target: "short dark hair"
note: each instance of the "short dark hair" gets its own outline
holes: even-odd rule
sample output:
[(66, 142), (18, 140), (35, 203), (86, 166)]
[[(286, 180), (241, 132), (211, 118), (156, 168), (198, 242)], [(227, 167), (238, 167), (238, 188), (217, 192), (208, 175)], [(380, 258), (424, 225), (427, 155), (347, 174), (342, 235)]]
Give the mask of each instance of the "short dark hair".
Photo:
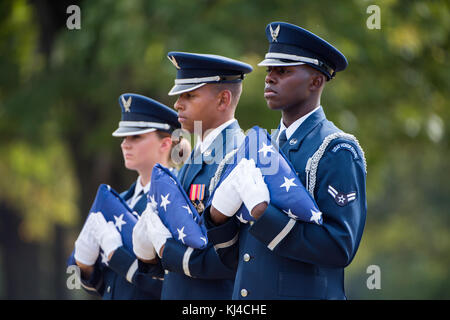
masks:
[(232, 99), (231, 104), (235, 107), (236, 107), (239, 101), (241, 93), (242, 93), (242, 82), (237, 82), (233, 83), (217, 83), (213, 84), (213, 87), (216, 88), (216, 92), (218, 93), (225, 90), (229, 90), (232, 94)]

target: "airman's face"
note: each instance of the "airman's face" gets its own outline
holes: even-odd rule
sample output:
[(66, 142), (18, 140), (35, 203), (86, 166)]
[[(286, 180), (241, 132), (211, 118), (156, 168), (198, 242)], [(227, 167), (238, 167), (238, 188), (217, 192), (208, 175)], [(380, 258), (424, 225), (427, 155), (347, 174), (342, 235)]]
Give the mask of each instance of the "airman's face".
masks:
[(264, 97), (266, 100), (268, 107), (273, 110), (285, 110), (302, 103), (309, 95), (309, 89), (311, 77), (311, 73), (308, 66), (304, 65), (297, 66), (268, 66), (267, 73), (265, 80), (265, 84)]
[(185, 129), (192, 133), (194, 132), (194, 121), (202, 121), (202, 128), (203, 132), (209, 129), (213, 121), (218, 101), (217, 95), (217, 91), (215, 90), (207, 84), (195, 90), (180, 94), (173, 107), (178, 111), (178, 119), (183, 129)]
[(156, 132), (149, 132), (147, 133), (129, 136), (124, 137), (121, 146), (126, 169), (135, 170), (139, 172), (149, 172), (157, 162), (161, 162), (162, 157), (160, 149), (162, 142)]

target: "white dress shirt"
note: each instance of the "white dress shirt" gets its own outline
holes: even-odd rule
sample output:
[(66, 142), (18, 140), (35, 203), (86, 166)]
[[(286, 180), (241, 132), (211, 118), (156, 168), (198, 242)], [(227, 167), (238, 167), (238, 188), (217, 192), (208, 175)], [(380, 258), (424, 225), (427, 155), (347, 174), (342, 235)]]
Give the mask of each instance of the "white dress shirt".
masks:
[(136, 182), (134, 194), (133, 195), (127, 202), (130, 208), (133, 208), (140, 199), (142, 196), (144, 194), (148, 192), (150, 188), (150, 182), (149, 182), (144, 186), (142, 186), (141, 181), (141, 177), (139, 176)]
[(303, 116), (298, 119), (294, 122), (287, 128), (286, 127), (283, 122), (283, 119), (280, 120), (280, 124), (279, 133), (277, 139), (277, 144), (279, 141), (279, 137), (281, 133), (285, 130), (286, 130), (286, 137), (288, 141), (290, 138), (303, 122), (312, 114), (320, 108), (320, 104), (319, 106), (315, 108), (315, 109)]
[(236, 120), (235, 118), (232, 119), (224, 123), (218, 127), (214, 129), (207, 135), (203, 141), (202, 142), (201, 137), (198, 137), (198, 140), (195, 147), (196, 153), (199, 149), (201, 153), (204, 153), (219, 134), (228, 126)]

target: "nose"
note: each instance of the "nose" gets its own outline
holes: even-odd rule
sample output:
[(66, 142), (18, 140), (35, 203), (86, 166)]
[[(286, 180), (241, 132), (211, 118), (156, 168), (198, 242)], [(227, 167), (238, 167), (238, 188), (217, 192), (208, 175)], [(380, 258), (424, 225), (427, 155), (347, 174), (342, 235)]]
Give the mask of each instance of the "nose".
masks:
[(129, 141), (129, 137), (125, 137), (122, 141), (121, 146), (124, 149), (129, 149), (130, 147)]
[(184, 107), (180, 100), (181, 100), (181, 97), (179, 97), (174, 104), (174, 109), (178, 111), (181, 109), (184, 109)]
[(265, 83), (270, 84), (276, 83), (276, 78), (274, 74), (274, 70), (273, 69), (269, 71), (268, 71), (266, 76), (265, 79)]

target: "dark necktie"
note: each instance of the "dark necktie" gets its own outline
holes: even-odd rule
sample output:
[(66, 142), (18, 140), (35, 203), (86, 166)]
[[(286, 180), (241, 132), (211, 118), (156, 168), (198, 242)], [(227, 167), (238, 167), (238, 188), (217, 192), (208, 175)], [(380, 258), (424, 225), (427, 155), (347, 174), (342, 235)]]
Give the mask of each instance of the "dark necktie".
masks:
[(280, 133), (279, 138), (279, 148), (283, 148), (281, 147), (286, 143), (287, 139), (286, 134), (286, 130), (284, 130)]

